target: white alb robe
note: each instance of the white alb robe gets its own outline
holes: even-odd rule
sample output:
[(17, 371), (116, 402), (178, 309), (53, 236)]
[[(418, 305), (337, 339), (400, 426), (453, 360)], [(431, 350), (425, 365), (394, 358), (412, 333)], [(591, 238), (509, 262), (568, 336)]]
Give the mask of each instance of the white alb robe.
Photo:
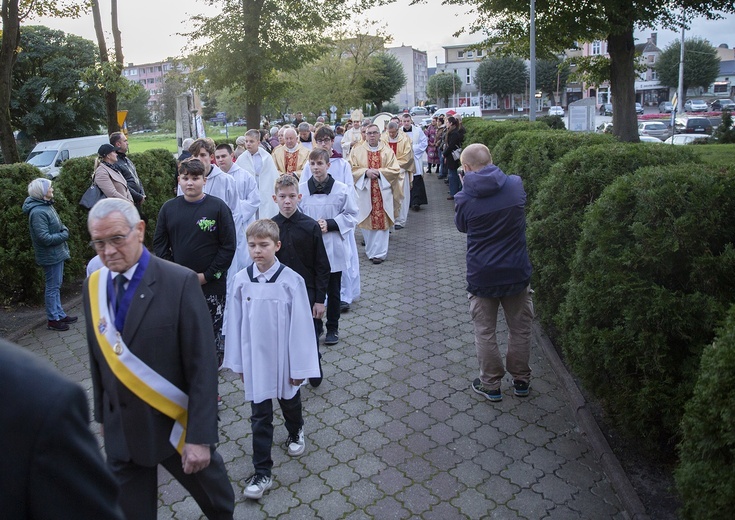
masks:
[(257, 153), (260, 157), (262, 161), (262, 165), (259, 171), (256, 171), (252, 161), (251, 154), (247, 151), (240, 155), (236, 163), (255, 177), (258, 186), (260, 197), (260, 206), (257, 213), (256, 218), (260, 219), (265, 218), (271, 218), (278, 214), (279, 210), (277, 205), (273, 199), (275, 188), (275, 183), (280, 175), (271, 156), (266, 151), (259, 147)]
[[(320, 377), (319, 361), (312, 315), (305, 284), (302, 277), (286, 266), (273, 282), (264, 283), (252, 282), (247, 268), (236, 275), (233, 291), (228, 297), (224, 367), (243, 375), (245, 400), (258, 403), (271, 398), (290, 399), (294, 397), (299, 388), (291, 385), (289, 379), (304, 379)], [(258, 267), (253, 264), (254, 277), (259, 274)]]
[(247, 227), (256, 220), (256, 214), (260, 204), (260, 195), (255, 178), (247, 171), (235, 163), (228, 172), (235, 180), (239, 198), (239, 220), (235, 222), (237, 239), (236, 258), (238, 271), (248, 266), (252, 261), (250, 258), (247, 245), (246, 232)]

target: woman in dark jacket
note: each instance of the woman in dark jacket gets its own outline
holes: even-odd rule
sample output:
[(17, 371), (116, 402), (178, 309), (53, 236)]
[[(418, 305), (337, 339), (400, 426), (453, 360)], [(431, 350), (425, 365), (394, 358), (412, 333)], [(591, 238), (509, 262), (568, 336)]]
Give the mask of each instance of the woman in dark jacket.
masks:
[(457, 118), (453, 116), (448, 116), (447, 121), (446, 146), (443, 154), (448, 173), (449, 187), (450, 195), (446, 200), (453, 200), (455, 195), (461, 188), (458, 174), (458, 170), (460, 166), (459, 158), (455, 159), (452, 153), (456, 150), (461, 150), (465, 132)]
[(77, 321), (77, 316), (68, 316), (62, 308), (60, 298), (60, 289), (63, 278), (64, 261), (70, 258), (69, 249), (67, 243), (69, 236), (68, 228), (63, 225), (53, 206), (53, 188), (50, 180), (43, 178), (39, 178), (32, 181), (28, 187), (28, 196), (23, 205), (23, 212), (29, 215), (29, 228), (37, 264), (43, 267), (45, 274), (45, 303), (49, 330), (65, 331), (69, 329), (69, 324)]

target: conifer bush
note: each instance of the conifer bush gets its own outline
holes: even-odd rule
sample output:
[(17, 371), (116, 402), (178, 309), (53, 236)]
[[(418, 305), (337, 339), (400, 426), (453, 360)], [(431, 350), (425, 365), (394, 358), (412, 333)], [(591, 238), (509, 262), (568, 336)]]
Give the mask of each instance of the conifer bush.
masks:
[(671, 448), (676, 439), (684, 405), (691, 396), (702, 349), (713, 340), (715, 328), (724, 317), (735, 293), (735, 220), (735, 169), (717, 171), (710, 166), (684, 164), (644, 168), (615, 180), (589, 208), (584, 219), (572, 266), (567, 296), (561, 308), (561, 344), (575, 372), (589, 389), (600, 398), (609, 416), (623, 431), (640, 445), (649, 448)]
[(648, 166), (696, 162), (696, 156), (690, 148), (657, 146), (646, 143), (634, 144), (613, 142), (602, 145), (595, 145), (570, 151), (551, 167), (550, 172), (539, 180), (537, 195), (528, 210), (527, 231), (529, 252), (534, 270), (533, 286), (535, 291), (534, 300), (536, 311), (549, 332), (553, 332), (552, 324), (566, 293), (566, 284), (570, 276), (570, 266), (580, 232), (585, 209), (598, 198), (606, 186), (619, 177), (633, 172), (642, 167)]
[(683, 502), (682, 518), (695, 520), (706, 519), (719, 519), (731, 515), (735, 507), (735, 305), (730, 308), (725, 324), (719, 331), (714, 343), (706, 347), (702, 355), (699, 373), (692, 398), (686, 405), (682, 425), (682, 441), (679, 447), (680, 461), (675, 475), (678, 489)]
[(547, 131), (551, 128), (542, 122), (530, 122), (526, 120), (508, 120), (504, 121), (486, 120), (478, 118), (465, 118), (462, 123), (466, 130), (463, 147), (473, 143), (481, 143), (486, 145), (492, 152), (499, 141), (507, 134), (520, 131)]

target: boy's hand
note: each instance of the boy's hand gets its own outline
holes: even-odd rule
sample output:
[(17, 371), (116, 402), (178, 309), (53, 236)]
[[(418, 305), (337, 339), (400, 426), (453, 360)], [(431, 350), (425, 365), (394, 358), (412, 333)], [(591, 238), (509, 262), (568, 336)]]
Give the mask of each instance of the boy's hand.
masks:
[(200, 285), (203, 285), (207, 283), (207, 282), (203, 273), (197, 273), (198, 278)]
[(320, 227), (322, 233), (324, 234), (328, 232), (326, 220), (322, 219), (320, 219), (317, 221)]
[(322, 319), (325, 313), (325, 305), (322, 303), (315, 303), (312, 309), (312, 317), (315, 319)]
[(304, 381), (304, 379), (294, 379), (290, 378), (290, 384), (293, 386), (300, 386)]

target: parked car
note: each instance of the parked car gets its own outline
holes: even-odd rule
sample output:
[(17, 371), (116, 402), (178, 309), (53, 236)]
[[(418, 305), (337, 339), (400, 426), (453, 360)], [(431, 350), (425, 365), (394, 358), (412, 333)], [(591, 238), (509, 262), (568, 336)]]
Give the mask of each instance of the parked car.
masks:
[(636, 114), (641, 115), (644, 113), (644, 110), (641, 104), (639, 103), (635, 103), (635, 108)]
[(697, 141), (707, 142), (708, 137), (701, 134), (678, 134), (670, 137), (664, 141), (664, 144), (685, 145), (693, 143)]
[(683, 117), (681, 118), (677, 118), (675, 122), (675, 133), (682, 134), (702, 134), (711, 135), (713, 130), (712, 124), (708, 118), (704, 117)]
[(659, 113), (669, 113), (673, 112), (674, 109), (673, 104), (669, 101), (664, 101), (660, 103), (659, 104)]
[(612, 115), (613, 111), (612, 103), (604, 103), (604, 104), (600, 106), (600, 115)]
[(662, 140), (655, 137), (650, 136), (646, 135), (639, 135), (639, 138), (641, 142), (650, 143), (654, 143), (663, 144)]
[(565, 114), (563, 107), (559, 106), (552, 106), (549, 108), (548, 115), (551, 116), (562, 116), (562, 118)]
[(728, 99), (718, 99), (713, 101), (710, 106), (711, 110), (716, 111), (729, 110), (731, 111), (735, 110), (735, 101)]
[(428, 110), (424, 107), (418, 106), (414, 106), (409, 110), (409, 114), (412, 116), (421, 115), (428, 115)]
[(655, 121), (651, 121), (647, 122), (640, 122), (638, 125), (638, 130), (639, 136), (649, 136), (663, 140), (668, 137), (670, 133), (669, 129), (664, 123)]
[(700, 99), (690, 99), (685, 102), (684, 107), (685, 112), (705, 112), (708, 110), (708, 106), (704, 100)]

